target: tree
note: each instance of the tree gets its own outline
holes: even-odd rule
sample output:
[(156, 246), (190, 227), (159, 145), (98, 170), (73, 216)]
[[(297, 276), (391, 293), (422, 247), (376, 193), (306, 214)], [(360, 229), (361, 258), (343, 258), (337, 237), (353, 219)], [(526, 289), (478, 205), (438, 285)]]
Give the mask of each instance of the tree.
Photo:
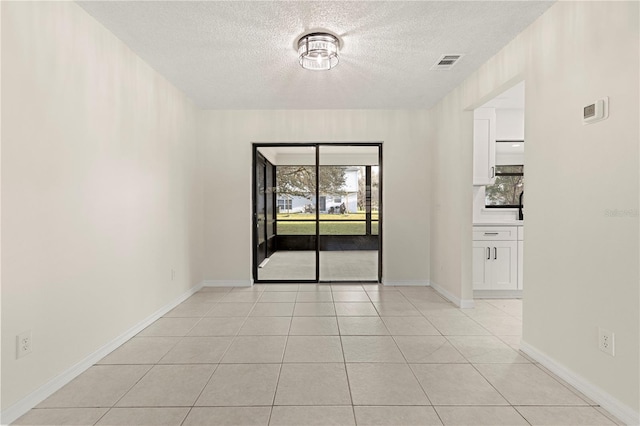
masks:
[[(276, 166), (276, 190), (279, 195), (285, 195), (303, 197), (311, 200), (315, 198), (316, 186), (315, 166)], [(338, 166), (319, 166), (319, 174), (320, 194), (324, 195), (327, 194), (335, 195), (342, 194), (345, 183), (345, 168)]]
[(522, 192), (524, 183), (523, 170), (523, 166), (498, 166), (499, 170), (493, 185), (487, 185), (485, 192), (487, 205), (518, 205), (520, 193)]

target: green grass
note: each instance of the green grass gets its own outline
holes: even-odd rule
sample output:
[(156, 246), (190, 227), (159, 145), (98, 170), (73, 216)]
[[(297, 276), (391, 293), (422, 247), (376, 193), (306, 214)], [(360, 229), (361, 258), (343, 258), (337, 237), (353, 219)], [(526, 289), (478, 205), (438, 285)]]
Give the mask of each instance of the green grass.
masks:
[[(320, 235), (365, 235), (365, 221), (349, 222), (324, 222), (320, 221)], [(288, 222), (278, 221), (277, 226), (277, 233), (280, 235), (315, 235), (316, 230), (315, 221), (294, 221)], [(371, 222), (372, 234), (377, 235), (378, 231), (378, 222)], [(329, 216), (338, 216), (336, 215), (326, 215)]]
[[(363, 212), (339, 214), (320, 214), (320, 235), (365, 235), (366, 219), (366, 214)], [(278, 213), (277, 232), (280, 235), (315, 235), (316, 230), (315, 223), (316, 215), (308, 213)], [(378, 235), (378, 212), (372, 212), (372, 220), (376, 221), (371, 223), (372, 229), (372, 234)]]
[[(365, 212), (357, 212), (359, 213), (335, 214), (320, 214), (319, 216), (320, 220), (360, 220), (364, 221), (366, 218)], [(315, 220), (315, 214), (305, 213), (280, 213), (276, 216), (279, 221), (280, 219), (287, 220), (301, 220), (299, 221), (311, 220), (311, 221)], [(378, 211), (372, 213), (372, 220), (378, 220)]]

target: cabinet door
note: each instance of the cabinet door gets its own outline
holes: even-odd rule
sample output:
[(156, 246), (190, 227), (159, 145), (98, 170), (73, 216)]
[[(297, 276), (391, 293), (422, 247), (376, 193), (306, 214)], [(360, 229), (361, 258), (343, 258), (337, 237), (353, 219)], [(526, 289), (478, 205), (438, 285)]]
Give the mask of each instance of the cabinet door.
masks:
[(497, 290), (514, 290), (518, 288), (517, 281), (517, 241), (495, 241), (491, 243), (491, 254), (492, 289)]
[(489, 249), (488, 242), (478, 241), (473, 241), (472, 264), (472, 282), (474, 290), (491, 290), (491, 261), (489, 258)]
[(473, 161), (473, 185), (489, 185), (495, 183), (495, 109), (491, 108), (479, 108), (474, 111), (474, 118)]
[(518, 290), (522, 290), (523, 288), (523, 241), (519, 241), (517, 242), (518, 246), (518, 284), (517, 286)]

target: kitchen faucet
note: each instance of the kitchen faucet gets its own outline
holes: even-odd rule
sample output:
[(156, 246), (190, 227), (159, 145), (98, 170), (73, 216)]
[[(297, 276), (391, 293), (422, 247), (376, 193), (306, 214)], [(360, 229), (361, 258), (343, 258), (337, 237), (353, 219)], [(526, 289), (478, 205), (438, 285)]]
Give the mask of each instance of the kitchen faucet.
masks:
[(523, 220), (523, 199), (524, 191), (522, 191), (519, 197), (518, 214), (518, 220)]

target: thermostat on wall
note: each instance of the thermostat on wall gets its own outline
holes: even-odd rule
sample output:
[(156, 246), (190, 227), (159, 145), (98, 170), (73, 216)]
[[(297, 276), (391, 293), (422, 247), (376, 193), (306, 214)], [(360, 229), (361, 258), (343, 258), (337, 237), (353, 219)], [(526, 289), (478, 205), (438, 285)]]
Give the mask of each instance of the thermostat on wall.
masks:
[(606, 97), (588, 105), (583, 108), (583, 124), (589, 124), (606, 119), (608, 116), (608, 97)]

